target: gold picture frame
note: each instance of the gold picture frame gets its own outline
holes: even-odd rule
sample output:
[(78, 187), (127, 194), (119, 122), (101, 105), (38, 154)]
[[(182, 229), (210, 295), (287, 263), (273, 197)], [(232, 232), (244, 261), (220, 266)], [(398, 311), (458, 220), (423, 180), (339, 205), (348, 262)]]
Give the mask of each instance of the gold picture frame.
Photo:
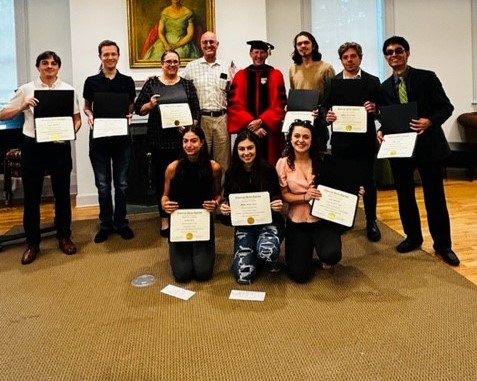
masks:
[[(185, 66), (188, 62), (201, 56), (200, 49), (200, 36), (204, 31), (215, 31), (214, 6), (214, 0), (182, 0), (177, 1), (169, 0), (127, 0), (130, 68), (160, 67), (160, 57), (165, 49), (172, 48), (178, 52), (181, 57), (181, 66)], [(192, 24), (193, 34), (189, 41), (177, 47), (174, 45), (183, 39), (189, 31)], [(175, 10), (173, 2), (180, 4), (181, 8)], [(162, 30), (162, 39), (159, 35)]]

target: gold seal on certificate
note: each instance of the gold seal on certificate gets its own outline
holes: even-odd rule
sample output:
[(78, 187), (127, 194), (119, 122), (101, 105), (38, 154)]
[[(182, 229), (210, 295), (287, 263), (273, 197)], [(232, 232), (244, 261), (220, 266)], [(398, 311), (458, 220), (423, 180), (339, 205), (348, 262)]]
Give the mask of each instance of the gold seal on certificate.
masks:
[(358, 201), (358, 196), (353, 194), (349, 193), (322, 185), (318, 185), (318, 189), (321, 193), (321, 197), (313, 201), (311, 212), (312, 215), (316, 217), (349, 227), (353, 227)]
[(181, 126), (179, 125), (186, 126), (193, 124), (192, 116), (189, 105), (186, 103), (172, 103), (168, 104), (159, 104), (159, 109), (160, 109), (162, 128), (171, 128)]
[(332, 109), (336, 116), (336, 121), (333, 122), (332, 127), (332, 132), (359, 133), (366, 133), (367, 129), (367, 116), (365, 108), (362, 106), (342, 106), (336, 105), (332, 107)]
[(233, 226), (249, 226), (267, 224), (272, 222), (272, 216), (270, 204), (270, 197), (268, 192), (251, 192), (247, 193), (229, 194), (229, 201), (231, 212), (231, 222)]
[(413, 156), (414, 149), (416, 144), (417, 134), (416, 132), (408, 132), (406, 133), (400, 133), (390, 134), (384, 135), (384, 139), (381, 144), (377, 157), (378, 159), (389, 158), (409, 158)]
[(202, 209), (179, 209), (173, 212), (170, 217), (170, 242), (183, 242), (206, 241), (210, 240), (210, 214), (207, 210), (200, 208)]

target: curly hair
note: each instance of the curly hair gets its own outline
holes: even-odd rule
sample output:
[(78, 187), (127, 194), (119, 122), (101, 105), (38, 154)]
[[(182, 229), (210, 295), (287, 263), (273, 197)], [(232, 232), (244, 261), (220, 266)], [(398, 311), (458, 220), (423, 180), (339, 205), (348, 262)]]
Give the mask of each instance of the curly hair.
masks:
[(293, 170), (295, 169), (295, 151), (291, 143), (292, 136), (296, 127), (301, 127), (305, 128), (309, 130), (311, 135), (311, 144), (308, 152), (312, 162), (312, 172), (316, 178), (318, 177), (322, 155), (320, 151), (319, 138), (317, 133), (311, 122), (307, 120), (299, 120), (297, 119), (291, 124), (288, 132), (286, 138), (285, 146), (282, 156), (287, 158), (287, 163), (289, 167)]

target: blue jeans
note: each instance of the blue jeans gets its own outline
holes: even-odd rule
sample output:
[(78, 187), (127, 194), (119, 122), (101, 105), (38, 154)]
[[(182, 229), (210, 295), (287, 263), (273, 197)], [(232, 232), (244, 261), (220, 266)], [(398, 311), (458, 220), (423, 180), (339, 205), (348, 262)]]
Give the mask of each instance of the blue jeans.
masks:
[(234, 250), (234, 255), (232, 269), (235, 279), (240, 282), (251, 282), (257, 277), (257, 258), (266, 262), (273, 262), (277, 260), (279, 256), (281, 242), (283, 237), (284, 227), (279, 224), (269, 224), (249, 227), (247, 226), (235, 227)]
[[(100, 228), (106, 230), (120, 229), (128, 226), (128, 220), (126, 219), (127, 209), (126, 193), (128, 185), (128, 173), (132, 149), (132, 145), (130, 137), (117, 137), (90, 139), (90, 149), (89, 154), (94, 172), (95, 180), (95, 184), (98, 190), (98, 199), (100, 211), (99, 215), (100, 221)], [(112, 180), (114, 184), (114, 210), (113, 212), (112, 189), (111, 184)]]

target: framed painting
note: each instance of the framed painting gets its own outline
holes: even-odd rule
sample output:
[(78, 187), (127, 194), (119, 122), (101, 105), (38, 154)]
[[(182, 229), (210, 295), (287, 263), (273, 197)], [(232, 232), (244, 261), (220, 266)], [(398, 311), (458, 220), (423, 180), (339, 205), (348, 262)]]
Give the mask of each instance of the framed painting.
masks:
[(171, 49), (175, 50), (181, 58), (181, 67), (201, 56), (200, 45), (200, 37), (206, 30), (215, 31), (214, 10), (214, 0), (127, 0), (128, 6), (128, 28), (129, 46), (130, 68), (160, 67), (160, 58), (164, 51)]

